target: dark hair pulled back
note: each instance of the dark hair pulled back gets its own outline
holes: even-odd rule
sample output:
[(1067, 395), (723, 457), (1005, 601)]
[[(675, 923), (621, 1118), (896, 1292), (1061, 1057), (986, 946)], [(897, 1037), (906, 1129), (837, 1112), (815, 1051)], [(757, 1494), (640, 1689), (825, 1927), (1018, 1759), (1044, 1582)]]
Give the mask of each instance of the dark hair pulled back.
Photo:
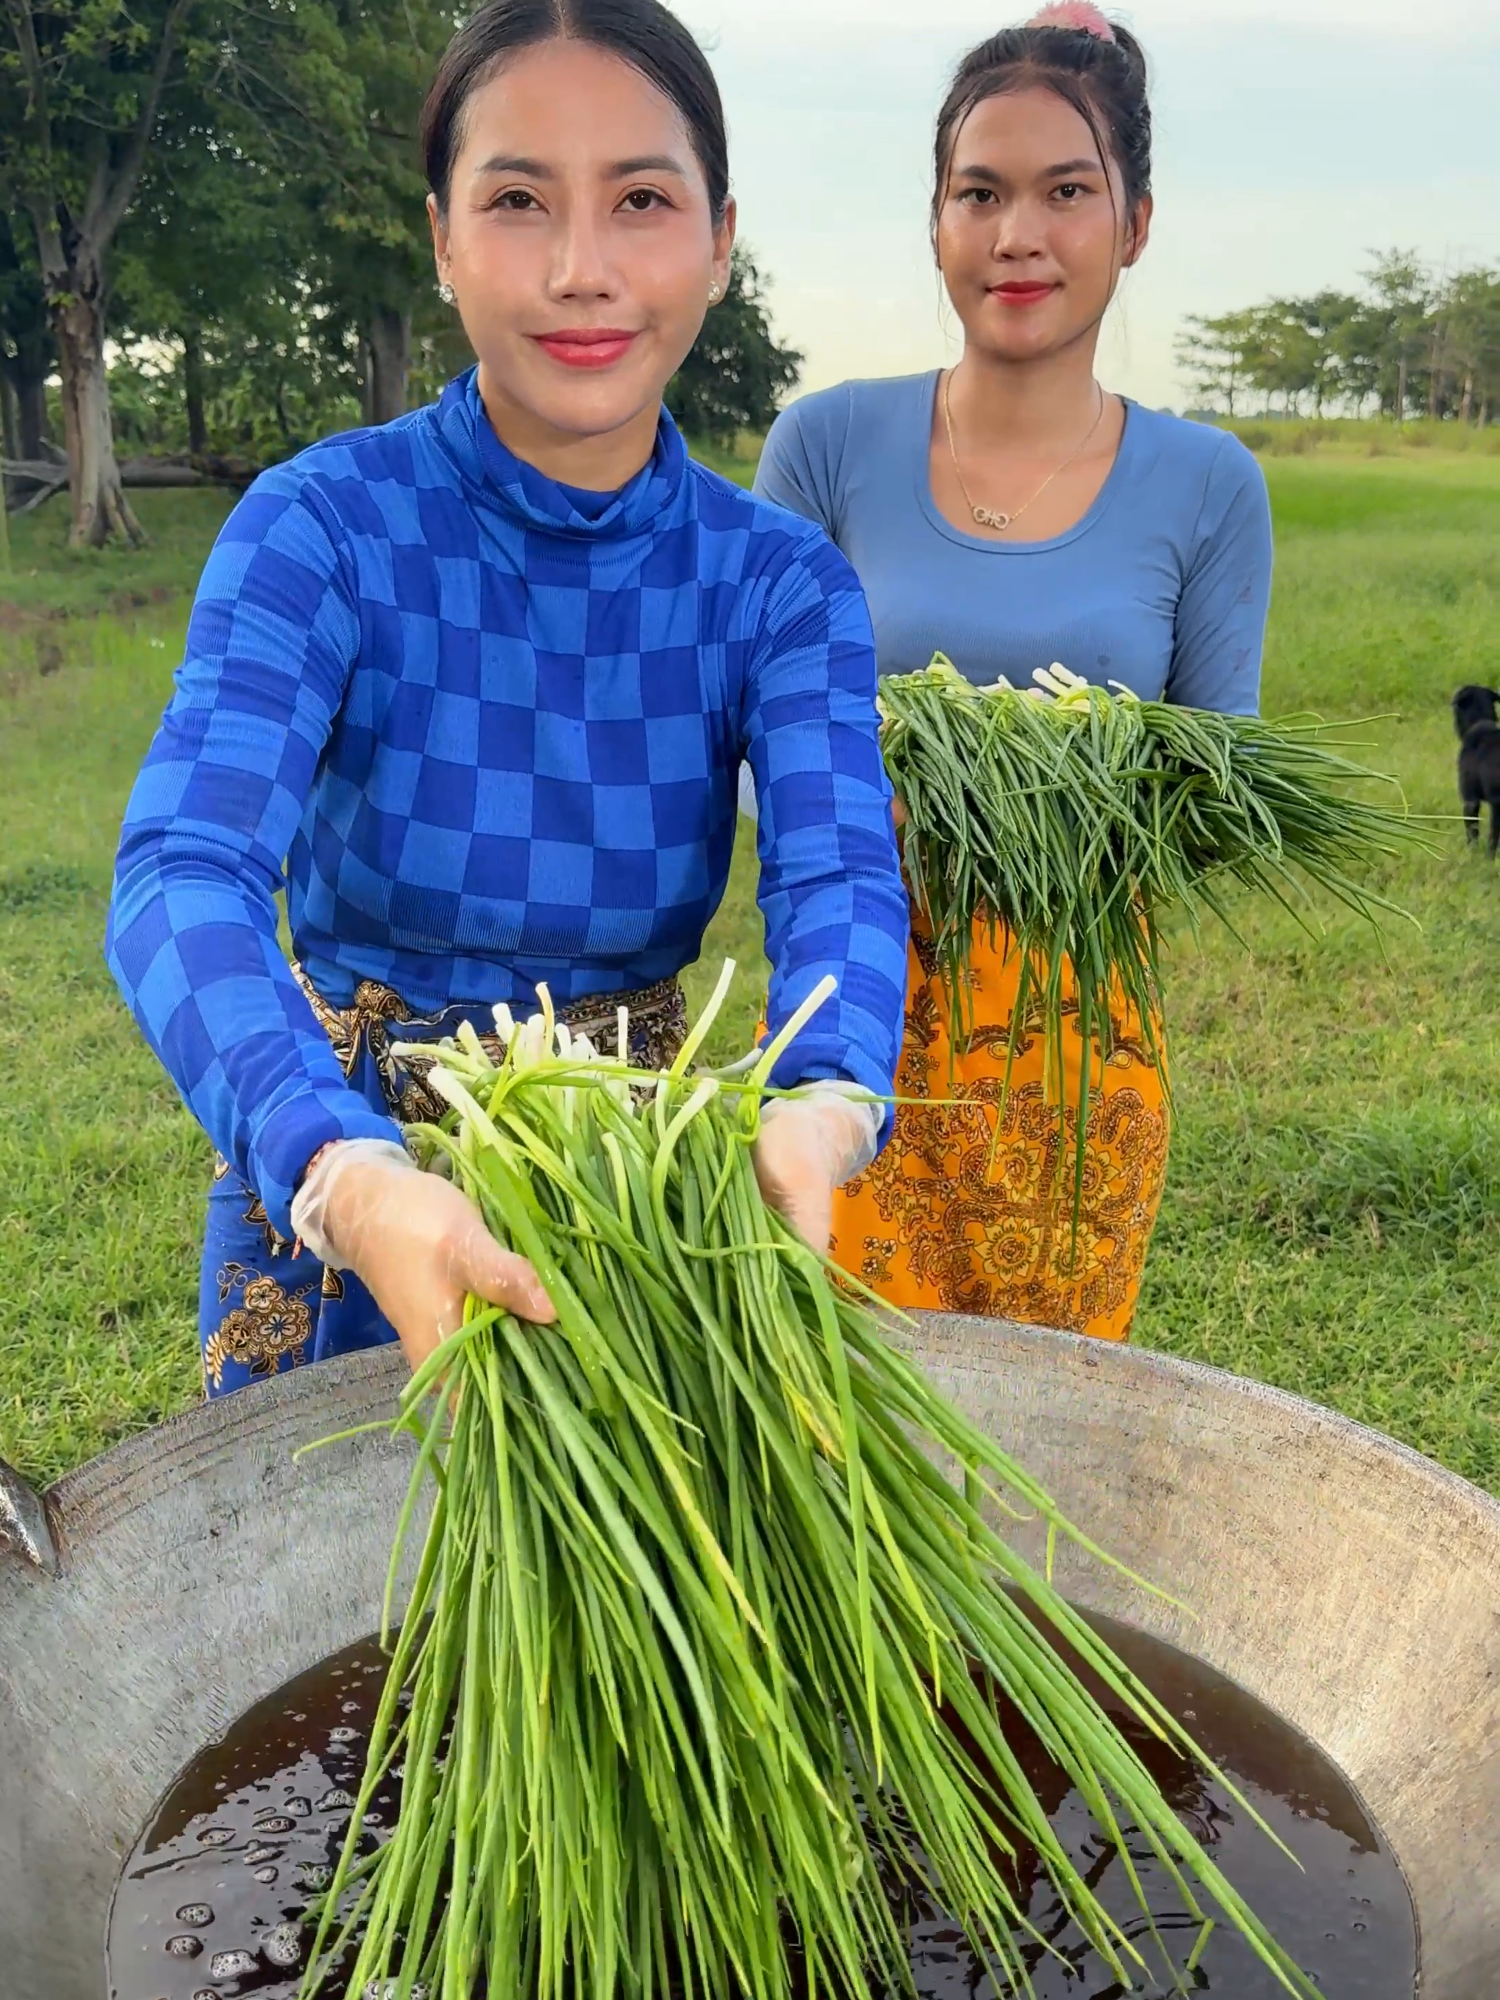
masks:
[(944, 200), (958, 134), (968, 115), (986, 99), (1035, 87), (1051, 90), (1078, 111), (1090, 129), (1103, 160), (1113, 160), (1122, 180), (1126, 217), (1131, 218), (1151, 189), (1151, 122), (1145, 53), (1129, 30), (1111, 22), (1113, 41), (1077, 27), (1039, 22), (1002, 31), (971, 49), (959, 64), (938, 117), (935, 140), (934, 229)]
[(527, 48), (555, 39), (574, 39), (618, 56), (664, 94), (681, 114), (706, 181), (711, 211), (717, 221), (728, 205), (729, 179), (726, 129), (720, 93), (705, 55), (688, 29), (660, 0), (486, 0), (458, 31), (446, 49), (424, 103), (420, 129), (427, 182), (442, 212), (447, 209), (454, 160), (462, 141), (464, 115), (470, 98), (506, 61)]

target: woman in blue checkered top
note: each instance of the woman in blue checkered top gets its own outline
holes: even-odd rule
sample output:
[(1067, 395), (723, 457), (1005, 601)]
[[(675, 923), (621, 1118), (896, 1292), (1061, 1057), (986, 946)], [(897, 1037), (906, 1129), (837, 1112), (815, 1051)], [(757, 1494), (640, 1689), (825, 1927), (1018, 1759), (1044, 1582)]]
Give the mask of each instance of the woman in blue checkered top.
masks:
[[(660, 1060), (682, 1030), (677, 971), (694, 958), (728, 877), (741, 757), (754, 771), (773, 1030), (828, 972), (839, 990), (784, 1054), (774, 1081), (811, 1087), (767, 1116), (756, 1161), (766, 1192), (811, 1239), (827, 1243), (832, 1188), (874, 1155), (883, 1120), (847, 1086), (890, 1094), (901, 1029), (907, 919), (878, 740), (871, 628), (855, 575), (824, 535), (692, 464), (660, 398), (726, 283), (734, 222), (718, 93), (702, 52), (658, 0), (490, 0), (452, 42), (427, 101), (423, 130), (437, 273), (479, 360), (432, 408), (318, 445), (260, 478), (228, 521), (203, 574), (172, 699), (127, 807), (109, 926), (108, 959), (143, 1030), (219, 1151), (201, 1278), (205, 1383), (212, 1394), (308, 1360), (398, 1337), (414, 1365), (457, 1323), (468, 1290), (541, 1321), (553, 1311), (531, 1266), (499, 1246), (450, 1182), (417, 1172), (400, 1145), (400, 1121), (428, 1110), (422, 1078), (391, 1056), (392, 1043), (488, 1024), (495, 1003), (530, 1009), (539, 985), (607, 1048), (618, 1001), (629, 1002), (638, 1058)], [(278, 946), (276, 894), (285, 887), (295, 965)]]

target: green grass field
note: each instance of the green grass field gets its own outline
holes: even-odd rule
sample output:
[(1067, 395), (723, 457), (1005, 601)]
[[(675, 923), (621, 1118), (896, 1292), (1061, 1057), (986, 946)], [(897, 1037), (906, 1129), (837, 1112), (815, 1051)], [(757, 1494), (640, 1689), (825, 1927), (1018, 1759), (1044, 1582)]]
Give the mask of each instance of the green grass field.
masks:
[[(1378, 1425), (1500, 1492), (1500, 1305), (1492, 1233), (1500, 1223), (1499, 1010), (1488, 980), (1500, 937), (1500, 874), (1465, 853), (1456, 822), (1435, 828), (1438, 855), (1409, 861), (1381, 885), (1421, 919), (1378, 940), (1336, 912), (1316, 940), (1270, 910), (1245, 910), (1253, 957), (1223, 933), (1177, 951), (1169, 986), (1178, 1112), (1170, 1184), (1136, 1328), (1140, 1340), (1283, 1385)], [(155, 546), (144, 556), (62, 556), (62, 508), (17, 525), (14, 584), (0, 584), (0, 1075), (8, 1083), (0, 1164), (0, 1453), (41, 1481), (195, 1399), (196, 1240), (209, 1154), (118, 1002), (99, 952), (111, 856), (124, 797), (165, 697), (186, 614), (181, 594), (227, 504), (218, 495), (143, 495)], [(1290, 453), (1268, 463), (1279, 531), (1266, 709), (1370, 717), (1371, 760), (1400, 776), (1417, 811), (1452, 814), (1454, 746), (1445, 702), (1458, 683), (1500, 676), (1500, 458), (1411, 448), (1387, 455)], [(753, 855), (743, 851), (703, 960), (759, 961)]]

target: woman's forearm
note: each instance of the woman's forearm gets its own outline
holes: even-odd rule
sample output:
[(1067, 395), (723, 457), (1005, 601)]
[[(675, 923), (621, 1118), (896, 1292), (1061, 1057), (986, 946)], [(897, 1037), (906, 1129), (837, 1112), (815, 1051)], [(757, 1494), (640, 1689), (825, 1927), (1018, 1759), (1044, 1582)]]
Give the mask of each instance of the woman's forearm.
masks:
[(843, 1076), (884, 1097), (892, 1093), (903, 1025), (909, 912), (891, 820), (891, 793), (880, 751), (873, 648), (863, 597), (846, 562), (829, 544), (821, 543), (780, 583), (773, 612), (774, 639), (756, 674), (745, 754), (755, 776), (761, 905), (771, 968), (767, 1022), (773, 1034), (825, 975), (835, 979), (836, 993), (786, 1049), (773, 1080), (780, 1084)]
[(270, 885), (250, 880), (247, 871), (171, 836), (133, 826), (127, 817), (109, 916), (106, 955), (121, 990), (144, 1035), (217, 1150), (261, 1196), (272, 1224), (284, 1235), (291, 1235), (290, 1204), (296, 1183), (319, 1147), (339, 1138), (398, 1136), (394, 1124), (352, 1088), (280, 949)]

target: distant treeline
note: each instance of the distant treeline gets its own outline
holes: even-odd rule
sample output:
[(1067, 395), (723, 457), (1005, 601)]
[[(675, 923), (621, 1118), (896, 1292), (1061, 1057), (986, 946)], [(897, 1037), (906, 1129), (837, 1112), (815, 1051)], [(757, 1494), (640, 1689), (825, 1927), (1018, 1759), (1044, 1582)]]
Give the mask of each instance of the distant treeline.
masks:
[(1229, 415), (1381, 415), (1401, 422), (1416, 417), (1484, 426), (1500, 417), (1500, 270), (1480, 266), (1440, 276), (1412, 253), (1392, 251), (1375, 261), (1359, 294), (1326, 290), (1306, 298), (1281, 298), (1218, 316), (1190, 316), (1178, 341), (1178, 362), (1200, 405)]

